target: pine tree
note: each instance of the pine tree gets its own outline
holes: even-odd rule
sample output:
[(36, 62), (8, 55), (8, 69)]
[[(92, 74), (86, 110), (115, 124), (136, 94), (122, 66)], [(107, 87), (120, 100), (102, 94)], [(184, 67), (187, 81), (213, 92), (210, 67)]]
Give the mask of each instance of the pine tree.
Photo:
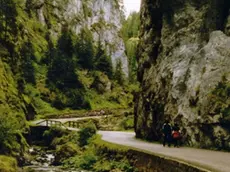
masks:
[(79, 81), (77, 75), (75, 71), (76, 67), (73, 59), (74, 55), (74, 42), (73, 37), (71, 32), (67, 31), (65, 31), (58, 41), (57, 49), (55, 49), (51, 50), (53, 56), (51, 60), (51, 64), (49, 68), (47, 82), (50, 87), (53, 83), (58, 89), (71, 88), (78, 88), (82, 86)]
[(6, 43), (10, 37), (11, 36), (13, 36), (17, 34), (17, 30), (16, 19), (17, 15), (16, 2), (13, 0), (0, 0), (0, 29), (1, 31), (0, 36), (0, 40), (5, 42)]
[(76, 52), (78, 59), (78, 63), (82, 68), (92, 70), (94, 69), (94, 54), (93, 37), (91, 31), (84, 29), (83, 31), (82, 29), (80, 36), (77, 41), (76, 46)]
[(125, 75), (122, 69), (122, 63), (120, 59), (119, 59), (116, 64), (116, 66), (114, 74), (114, 80), (115, 80), (119, 83), (117, 84), (123, 85), (125, 81)]
[(27, 83), (31, 83), (34, 84), (36, 83), (35, 78), (33, 62), (34, 57), (34, 53), (32, 45), (30, 42), (26, 42), (23, 46), (21, 50), (21, 57), (22, 55), (21, 65), (22, 73), (23, 77)]
[(95, 57), (96, 65), (96, 69), (103, 72), (111, 79), (113, 75), (113, 71), (111, 57), (107, 55), (105, 50), (102, 46), (101, 42), (99, 41), (97, 49), (97, 52)]

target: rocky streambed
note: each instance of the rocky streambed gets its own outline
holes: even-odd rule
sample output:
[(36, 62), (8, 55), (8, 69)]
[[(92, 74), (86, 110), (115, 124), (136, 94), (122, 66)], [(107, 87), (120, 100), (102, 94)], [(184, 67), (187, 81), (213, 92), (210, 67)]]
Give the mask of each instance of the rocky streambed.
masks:
[(87, 171), (68, 169), (64, 169), (63, 167), (59, 166), (55, 166), (53, 165), (54, 159), (55, 158), (54, 151), (47, 149), (49, 148), (43, 147), (34, 146), (29, 149), (29, 152), (31, 157), (30, 159), (23, 168), (22, 172), (85, 172)]

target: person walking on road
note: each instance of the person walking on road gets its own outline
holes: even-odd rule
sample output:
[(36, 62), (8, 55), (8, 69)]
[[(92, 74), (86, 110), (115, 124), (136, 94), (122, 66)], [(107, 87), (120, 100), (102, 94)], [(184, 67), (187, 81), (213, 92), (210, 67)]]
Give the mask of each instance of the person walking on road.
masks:
[(172, 137), (174, 145), (174, 147), (179, 147), (179, 143), (181, 138), (181, 134), (180, 129), (177, 123), (175, 123), (172, 129)]
[(163, 145), (164, 147), (167, 143), (170, 148), (171, 142), (172, 129), (170, 124), (168, 120), (166, 120), (162, 128), (163, 136)]

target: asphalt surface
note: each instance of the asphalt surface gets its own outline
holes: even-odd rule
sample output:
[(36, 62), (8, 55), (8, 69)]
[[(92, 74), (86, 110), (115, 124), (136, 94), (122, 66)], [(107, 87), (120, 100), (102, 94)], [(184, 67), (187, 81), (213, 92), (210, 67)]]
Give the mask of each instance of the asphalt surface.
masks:
[[(137, 149), (146, 151), (160, 156), (173, 159), (184, 162), (184, 163), (188, 163), (193, 165), (207, 170), (207, 171), (216, 172), (230, 172), (230, 153), (228, 152), (213, 151), (209, 150), (192, 148), (182, 147), (178, 148), (170, 147), (164, 147), (160, 144), (155, 143), (151, 143), (139, 140), (135, 138), (135, 133), (133, 132), (127, 132), (107, 131), (98, 131), (98, 133), (102, 135), (102, 139), (108, 142), (114, 143), (135, 148)], [(73, 121), (73, 119), (53, 119), (51, 120), (56, 120), (61, 122), (63, 123), (69, 121)], [(68, 129), (77, 131), (79, 129), (73, 128), (68, 128)], [(42, 120), (32, 122), (35, 124), (41, 122)], [(74, 119), (75, 121), (78, 120), (85, 118), (84, 117), (82, 118)], [(41, 125), (45, 125), (45, 121), (44, 123), (38, 124)]]
[(139, 140), (135, 139), (135, 133), (120, 132), (108, 131), (99, 131), (99, 135), (100, 133), (102, 135), (102, 139), (109, 142), (118, 144), (128, 146), (149, 152), (165, 157), (178, 160), (187, 163), (200, 167), (207, 170), (207, 171), (218, 172), (230, 172), (230, 153), (226, 152), (215, 151), (200, 149), (182, 147), (178, 148), (170, 147), (164, 147), (160, 144), (146, 142)]

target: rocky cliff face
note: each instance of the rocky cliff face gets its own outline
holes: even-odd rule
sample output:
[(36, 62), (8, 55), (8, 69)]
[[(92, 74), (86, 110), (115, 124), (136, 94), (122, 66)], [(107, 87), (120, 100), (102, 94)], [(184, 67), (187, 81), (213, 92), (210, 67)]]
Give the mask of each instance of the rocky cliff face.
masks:
[[(4, 0), (0, 2), (0, 100), (0, 133), (2, 140), (0, 139), (0, 153), (11, 152), (11, 149), (16, 152), (23, 151), (18, 145), (14, 144), (11, 146), (11, 139), (20, 145), (19, 139), (23, 136), (17, 131), (26, 131), (26, 121), (34, 118), (36, 114), (45, 114), (50, 112), (57, 111), (52, 100), (56, 101), (58, 96), (66, 94), (70, 87), (63, 89), (54, 86), (52, 90), (48, 85), (48, 79), (49, 71), (53, 71), (52, 65), (55, 58), (60, 60), (64, 63), (58, 62), (56, 64), (57, 68), (63, 67), (62, 73), (68, 73), (70, 67), (73, 80), (69, 80), (64, 77), (63, 82), (73, 83), (74, 87), (71, 91), (75, 91), (65, 97), (75, 97), (74, 101), (67, 101), (76, 103), (77, 98), (81, 104), (86, 99), (82, 99), (86, 90), (90, 90), (91, 80), (93, 83), (94, 76), (89, 76), (82, 71), (79, 72), (77, 64), (77, 53), (75, 49), (80, 48), (77, 44), (82, 37), (77, 35), (84, 29), (90, 34), (84, 34), (89, 37), (90, 43), (88, 52), (91, 59), (96, 58), (93, 50), (98, 48), (100, 41), (101, 51), (103, 48), (103, 54), (106, 64), (110, 63), (110, 55), (115, 67), (117, 59), (121, 59), (125, 73), (128, 74), (128, 68), (127, 59), (122, 38), (119, 36), (119, 32), (123, 18), (118, 0), (111, 1), (105, 0)], [(90, 82), (85, 83), (83, 77), (90, 77)], [(60, 53), (61, 46), (65, 51), (65, 56)], [(16, 121), (13, 121), (18, 128), (11, 124), (11, 118)], [(8, 136), (9, 142), (2, 133)], [(77, 77), (77, 69), (81, 76)], [(76, 79), (83, 81), (80, 84)], [(8, 134), (6, 128), (12, 133)], [(95, 46), (91, 45), (92, 39)], [(6, 144), (6, 149), (1, 145)], [(104, 46), (107, 51), (105, 55)], [(67, 60), (69, 65), (65, 65)], [(21, 135), (16, 137), (16, 133)], [(102, 56), (97, 55), (98, 59)], [(67, 100), (62, 97), (61, 100)], [(69, 106), (63, 106), (64, 109)], [(81, 85), (78, 88), (77, 84)], [(82, 55), (82, 58), (86, 56)]]
[[(3, 107), (9, 106), (14, 112), (14, 106), (19, 107), (17, 110), (21, 113), (26, 113), (28, 119), (32, 119), (36, 113), (32, 105), (30, 105), (32, 100), (37, 99), (32, 94), (38, 90), (38, 92), (46, 89), (41, 84), (45, 85), (45, 79), (47, 71), (47, 66), (43, 62), (47, 60), (48, 48), (52, 49), (57, 43), (58, 39), (62, 33), (62, 28), (67, 25), (69, 29), (73, 30), (77, 34), (81, 33), (81, 29), (88, 29), (92, 34), (94, 38), (94, 42), (96, 45), (100, 41), (102, 45), (106, 48), (108, 55), (111, 56), (114, 67), (119, 58), (122, 62), (122, 67), (124, 72), (128, 75), (128, 64), (123, 41), (119, 35), (119, 31), (121, 27), (121, 23), (124, 18), (118, 0), (111, 1), (103, 0), (29, 0), (11, 0), (9, 1), (3, 1), (0, 10), (0, 27), (5, 31), (0, 33), (0, 63), (2, 63), (3, 69), (2, 67), (3, 72), (0, 73), (0, 82), (4, 82), (7, 85), (11, 86), (12, 90), (2, 84), (0, 90), (0, 102), (4, 102)], [(37, 82), (27, 84), (26, 79), (23, 79), (25, 72), (28, 78), (34, 78)], [(16, 101), (6, 102), (14, 96)], [(6, 71), (5, 67), (6, 65), (9, 72), (2, 73)], [(11, 78), (12, 83), (7, 81)], [(39, 93), (35, 95), (41, 95)]]
[[(111, 1), (103, 0), (68, 0), (64, 1), (58, 0), (41, 0), (39, 1), (34, 1), (32, 6), (37, 10), (37, 15), (41, 23), (50, 27), (51, 34), (55, 36), (61, 31), (61, 25), (66, 24), (70, 25), (77, 35), (79, 34), (82, 28), (86, 28), (90, 30), (93, 34), (95, 42), (101, 41), (104, 46), (106, 47), (107, 51), (111, 56), (113, 65), (115, 67), (118, 59), (122, 60), (122, 67), (125, 74), (128, 75), (128, 61), (125, 52), (124, 42), (118, 33), (122, 26), (121, 23), (124, 18), (123, 14), (120, 7), (118, 0)], [(53, 19), (56, 23), (52, 23)]]
[(177, 122), (181, 127), (184, 137), (185, 142), (190, 145), (202, 147), (211, 147), (229, 149), (230, 147), (229, 127), (230, 121), (229, 85), (230, 79), (229, 70), (230, 62), (230, 53), (229, 49), (230, 45), (229, 31), (230, 21), (230, 2), (226, 0), (206, 0), (201, 2), (196, 0), (169, 0), (165, 1), (159, 0), (143, 0), (141, 10), (141, 22), (140, 42), (138, 50), (138, 61), (139, 65), (138, 74), (138, 79), (141, 84), (141, 92), (136, 96), (135, 115), (135, 121), (136, 137), (145, 138), (151, 140), (159, 140), (161, 127), (165, 119), (169, 119), (173, 123)]

